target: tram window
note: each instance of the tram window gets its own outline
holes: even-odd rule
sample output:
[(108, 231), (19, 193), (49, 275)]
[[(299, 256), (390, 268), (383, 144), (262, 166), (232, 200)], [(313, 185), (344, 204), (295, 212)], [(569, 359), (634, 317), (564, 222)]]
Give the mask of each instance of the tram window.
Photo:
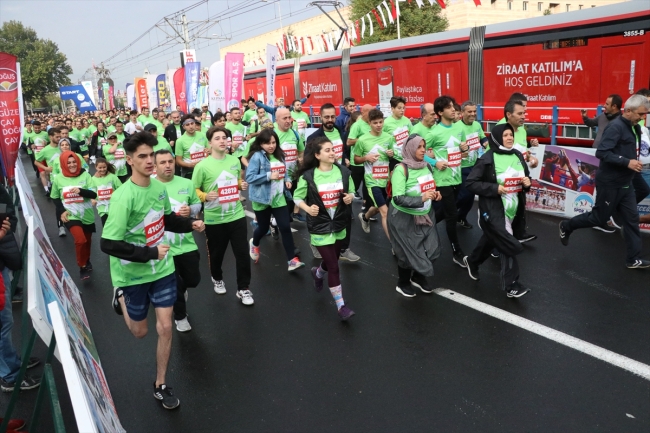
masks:
[(523, 10), (526, 11), (528, 6), (528, 2), (526, 1), (524, 1), (523, 4)]
[(543, 4), (542, 2), (538, 2), (538, 11), (542, 11), (543, 9)]
[(508, 10), (512, 10), (512, 1), (508, 1)]
[(550, 49), (566, 48), (588, 46), (588, 38), (569, 38), (571, 39), (566, 39), (547, 41), (543, 43), (543, 49), (547, 50)]
[(570, 4), (566, 4), (566, 12), (569, 12), (570, 10), (571, 5)]

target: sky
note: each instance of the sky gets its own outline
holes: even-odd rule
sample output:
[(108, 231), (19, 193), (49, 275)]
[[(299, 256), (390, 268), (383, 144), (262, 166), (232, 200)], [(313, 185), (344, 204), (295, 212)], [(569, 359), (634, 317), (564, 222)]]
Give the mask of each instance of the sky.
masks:
[[(166, 16), (196, 4), (201, 0), (129, 0), (0, 0), (0, 22), (16, 20), (36, 31), (39, 38), (52, 40), (66, 56), (74, 74), (69, 76), (73, 84), (77, 82), (94, 63), (98, 65), (124, 49), (138, 38), (142, 38), (112, 60), (106, 62), (105, 66), (110, 70), (117, 89), (124, 90), (126, 83), (132, 83), (134, 77), (141, 75), (146, 67), (153, 74), (163, 73), (169, 68), (180, 67), (180, 51), (184, 46), (177, 41), (156, 49), (155, 47), (169, 39), (159, 28), (146, 32)], [(265, 2), (258, 0), (209, 0), (186, 13), (189, 27), (198, 26), (199, 22), (211, 17), (215, 25), (203, 32), (201, 36), (214, 39), (198, 39), (190, 44), (196, 51), (197, 59), (207, 66), (219, 58), (219, 45), (226, 46), (280, 27), (279, 10), (281, 14), (283, 26), (318, 15), (320, 11), (315, 7), (306, 7), (311, 1), (271, 0)], [(219, 42), (214, 34), (231, 39)], [(165, 31), (174, 33), (170, 27), (166, 26)], [(86, 79), (93, 79), (89, 73)]]

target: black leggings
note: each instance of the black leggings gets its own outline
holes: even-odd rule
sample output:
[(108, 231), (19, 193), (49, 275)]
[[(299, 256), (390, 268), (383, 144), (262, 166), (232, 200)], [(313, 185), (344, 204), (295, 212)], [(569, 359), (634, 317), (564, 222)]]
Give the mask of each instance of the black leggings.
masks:
[(322, 261), (320, 265), (321, 269), (327, 272), (328, 280), (328, 286), (331, 288), (341, 285), (339, 271), (339, 257), (343, 244), (343, 240), (337, 240), (334, 244), (323, 246), (318, 246), (316, 247), (322, 258)]
[[(176, 270), (177, 293), (177, 297), (173, 307), (174, 317), (175, 320), (181, 320), (187, 318), (185, 295), (187, 288), (194, 288), (198, 286), (200, 282), (200, 253), (196, 250), (172, 257), (173, 258)], [(185, 235), (192, 236), (192, 232)]]
[(222, 265), (224, 256), (229, 244), (231, 245), (233, 253), (235, 257), (235, 263), (238, 290), (248, 290), (251, 277), (251, 262), (248, 249), (247, 240), (247, 227), (246, 216), (239, 219), (228, 223), (206, 225), (205, 229), (211, 276), (216, 281), (223, 280), (223, 276)]
[(436, 188), (442, 194), (442, 199), (440, 202), (440, 207), (436, 209), (435, 215), (436, 219), (436, 223), (442, 222), (443, 218), (446, 222), (446, 230), (449, 240), (453, 246), (458, 246), (458, 240), (456, 227), (458, 215), (458, 211), (456, 203), (457, 195), (461, 185), (455, 185), (451, 186), (443, 186)]
[(295, 246), (293, 240), (289, 219), (289, 210), (288, 206), (273, 208), (269, 206), (265, 209), (260, 211), (254, 211), (255, 213), (258, 225), (253, 234), (253, 245), (259, 246), (261, 240), (267, 233), (269, 228), (271, 216), (272, 214), (274, 216), (280, 233), (282, 237), (282, 241), (288, 261), (292, 260), (295, 255)]
[[(361, 188), (361, 195), (363, 198), (363, 202), (367, 209), (366, 203), (370, 203), (368, 200), (368, 190), (365, 186), (364, 182), (364, 177), (365, 173), (363, 165), (359, 166), (354, 166), (350, 166), (352, 180), (353, 180), (355, 191), (356, 192)], [(364, 184), (364, 187), (362, 187), (362, 184)]]

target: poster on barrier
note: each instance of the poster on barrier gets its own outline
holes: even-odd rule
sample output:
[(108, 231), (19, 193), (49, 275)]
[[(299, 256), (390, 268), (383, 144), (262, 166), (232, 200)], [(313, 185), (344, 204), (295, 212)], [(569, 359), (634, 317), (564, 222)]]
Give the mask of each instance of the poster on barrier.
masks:
[(81, 432), (107, 433), (112, 432), (125, 432), (119, 420), (103, 370), (95, 354), (88, 349), (87, 342), (90, 332), (87, 328), (82, 328), (70, 312), (65, 312), (57, 302), (50, 302), (48, 306), (48, 313), (52, 320), (53, 330), (56, 337), (57, 348), (60, 354), (59, 359), (62, 365), (72, 404), (78, 429)]
[(41, 227), (45, 227), (43, 221), (39, 208), (35, 201), (33, 191), (27, 177), (24, 166), (20, 158), (16, 160), (15, 169), (15, 173), (16, 187), (18, 191), (23, 211), (26, 217), (25, 220), (29, 224), (27, 216), (33, 216), (35, 220), (34, 222)]

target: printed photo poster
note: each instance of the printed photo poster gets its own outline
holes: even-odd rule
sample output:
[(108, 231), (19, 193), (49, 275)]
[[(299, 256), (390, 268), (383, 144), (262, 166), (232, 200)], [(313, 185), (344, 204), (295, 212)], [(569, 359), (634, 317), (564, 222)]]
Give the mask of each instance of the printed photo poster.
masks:
[(48, 304), (48, 311), (51, 318), (61, 362), (73, 407), (79, 432), (111, 433), (116, 432), (125, 432), (119, 420), (115, 406), (102, 368), (85, 344), (82, 336), (58, 303), (54, 302)]
[(34, 194), (25, 171), (24, 166), (20, 158), (16, 160), (15, 167), (15, 180), (26, 222), (28, 222), (28, 216), (34, 217), (34, 222), (41, 227), (45, 227), (39, 208), (34, 198)]

